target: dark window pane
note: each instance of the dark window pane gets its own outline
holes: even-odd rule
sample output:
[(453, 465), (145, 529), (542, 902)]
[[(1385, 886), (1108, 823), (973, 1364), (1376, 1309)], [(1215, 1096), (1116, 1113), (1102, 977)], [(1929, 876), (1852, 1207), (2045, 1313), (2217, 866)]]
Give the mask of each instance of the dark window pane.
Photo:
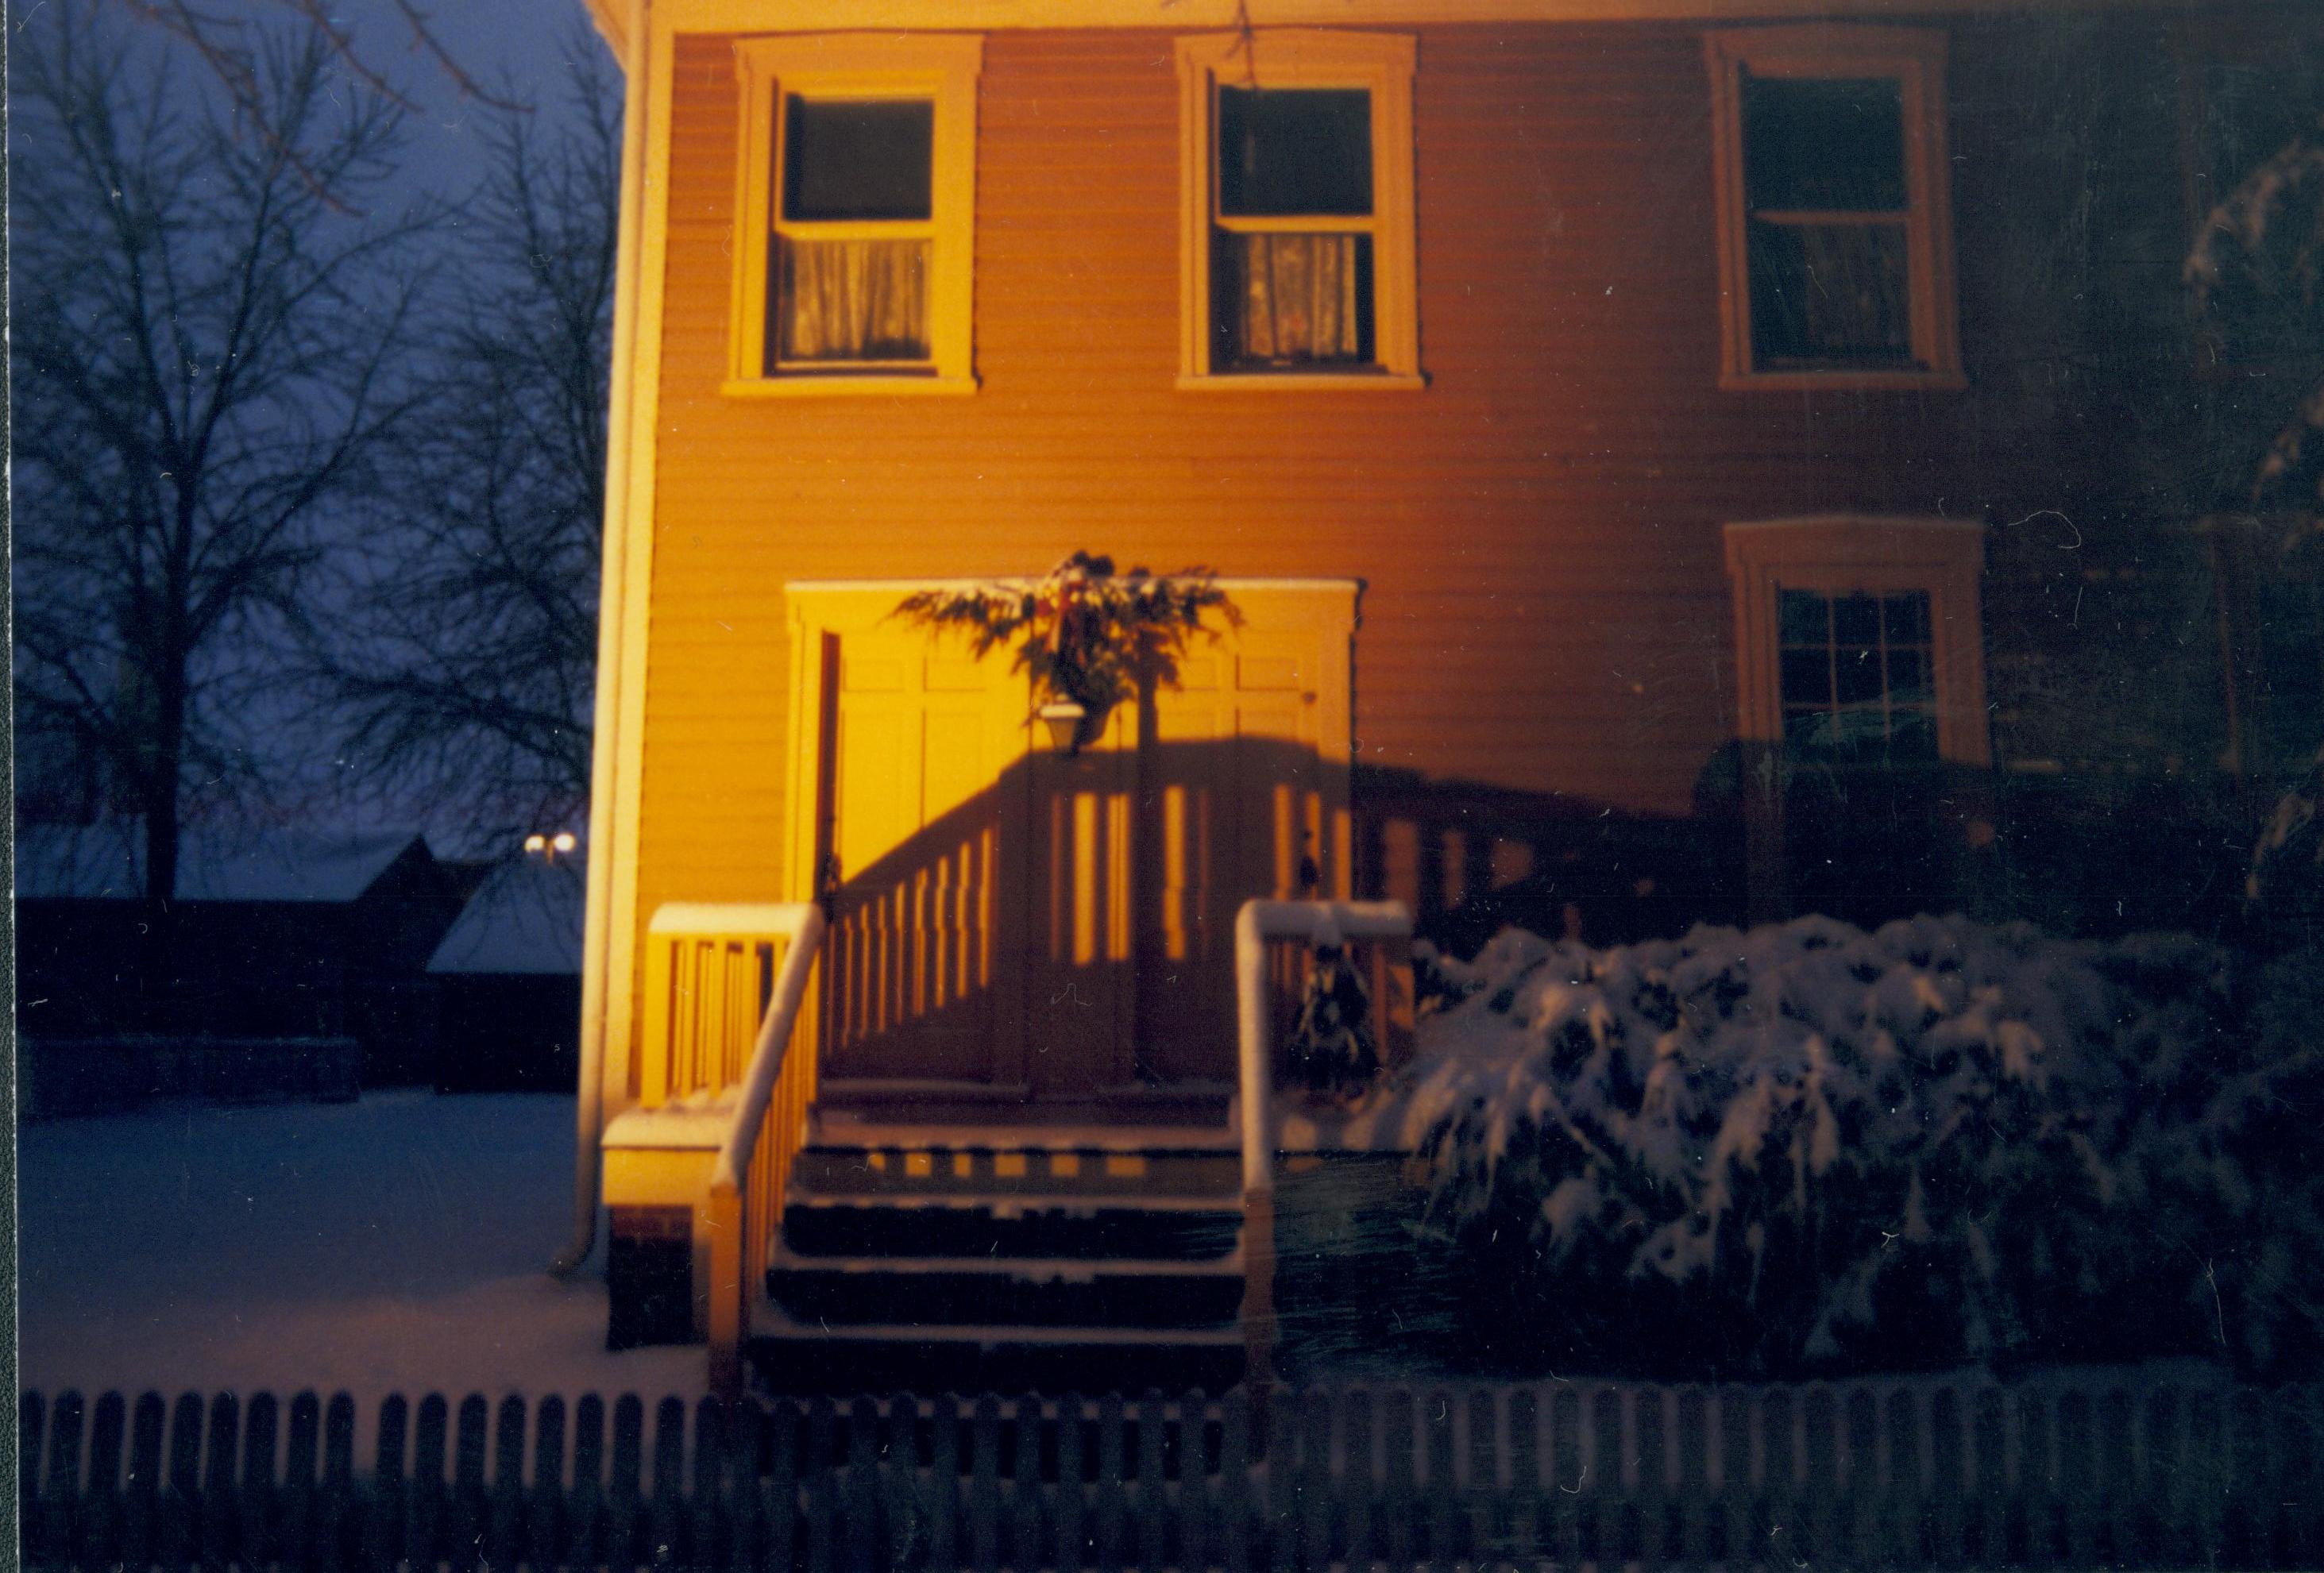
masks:
[(1892, 704), (1909, 704), (1924, 702), (1927, 697), (1924, 685), (1927, 676), (1924, 653), (1919, 649), (1891, 646), (1886, 653), (1887, 689)]
[(1255, 89), (1222, 87), (1218, 91), (1217, 135), (1220, 214), (1231, 216), (1296, 215), (1368, 215), (1372, 208), (1369, 92), (1360, 89)]
[(1787, 747), (1795, 754), (1810, 756), (1828, 756), (1833, 751), (1836, 741), (1831, 712), (1820, 708), (1786, 711), (1784, 717), (1784, 737)]
[(1836, 697), (1842, 704), (1877, 702), (1885, 692), (1878, 652), (1871, 649), (1844, 648), (1835, 653)]
[(1879, 639), (1878, 603), (1866, 594), (1852, 594), (1834, 599), (1833, 604), (1834, 642), (1846, 645), (1867, 646), (1876, 644)]
[(1779, 591), (1778, 608), (1781, 642), (1786, 645), (1827, 644), (1830, 639), (1827, 597), (1813, 592), (1785, 589)]
[(1938, 757), (1936, 731), (1933, 715), (1925, 709), (1916, 709), (1896, 711), (1892, 716), (1888, 754), (1892, 761), (1902, 763), (1922, 763), (1934, 761)]
[(1886, 640), (1890, 645), (1930, 643), (1930, 599), (1927, 592), (1908, 592), (1885, 597), (1883, 603), (1883, 619)]
[(1902, 225), (1775, 225), (1753, 221), (1748, 236), (1753, 348), (1756, 365), (1761, 370), (1834, 366), (1906, 367), (1912, 364), (1905, 236)]
[(786, 99), (782, 216), (788, 220), (923, 220), (930, 217), (933, 105), (927, 101), (819, 101), (792, 97)]
[(1831, 704), (1831, 687), (1829, 650), (1821, 647), (1804, 649), (1786, 649), (1780, 655), (1781, 696), (1784, 704), (1823, 705)]
[(1222, 367), (1287, 369), (1360, 365), (1374, 362), (1371, 241), (1369, 235), (1299, 234), (1278, 235), (1218, 232), (1213, 237), (1213, 364)]
[(1771, 78), (1745, 76), (1743, 86), (1743, 115), (1748, 206), (1752, 209), (1903, 212), (1906, 207), (1901, 82), (1892, 78)]

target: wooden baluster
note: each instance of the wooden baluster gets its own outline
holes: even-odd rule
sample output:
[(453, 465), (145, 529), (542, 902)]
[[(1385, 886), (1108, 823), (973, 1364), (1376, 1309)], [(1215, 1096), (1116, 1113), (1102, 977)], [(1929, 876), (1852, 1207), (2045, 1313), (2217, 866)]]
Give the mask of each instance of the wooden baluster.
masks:
[(543, 1397), (536, 1412), (531, 1491), (525, 1520), (524, 1560), (536, 1569), (556, 1568), (566, 1561), (566, 1506), (568, 1490), (565, 1470), (565, 1403), (560, 1396)]
[(1045, 1423), (1042, 1402), (1037, 1394), (1028, 1394), (1018, 1403), (1010, 1458), (1008, 1516), (1010, 1527), (1009, 1566), (1017, 1568), (1054, 1567), (1055, 1562), (1044, 1557), (1044, 1527), (1054, 1520), (1054, 1512), (1044, 1512), (1048, 1500), (1042, 1481), (1042, 1438)]
[(1372, 1394), (1366, 1389), (1349, 1389), (1342, 1394), (1340, 1403), (1342, 1464), (1340, 1485), (1346, 1563), (1351, 1570), (1368, 1569), (1379, 1555), (1379, 1526), (1375, 1507), (1382, 1493), (1377, 1468)]
[(1462, 1555), (1461, 1545), (1463, 1513), (1458, 1484), (1452, 1400), (1451, 1394), (1441, 1389), (1427, 1393), (1420, 1401), (1419, 1421), (1424, 1435), (1426, 1508), (1423, 1528), (1426, 1538), (1425, 1555), (1431, 1562), (1448, 1566)]
[(1219, 1564), (1227, 1573), (1250, 1573), (1253, 1564), (1250, 1398), (1240, 1386), (1231, 1389), (1222, 1401), (1218, 1526)]
[(355, 1411), (352, 1396), (344, 1392), (334, 1394), (323, 1411), (323, 1465), (318, 1518), (324, 1533), (320, 1549), (326, 1565), (336, 1568), (346, 1566), (360, 1545), (364, 1504), (355, 1473)]
[(1969, 1518), (1976, 1543), (1970, 1554), (1971, 1563), (1987, 1566), (2002, 1565), (2008, 1558), (2008, 1531), (2015, 1485), (2009, 1451), (2011, 1414), (2000, 1388), (1982, 1384), (1974, 1390), (1973, 1444), (1976, 1473)]
[(1636, 1482), (1629, 1495), (1636, 1532), (1628, 1553), (1654, 1565), (1662, 1565), (1676, 1553), (1672, 1521), (1674, 1507), (1668, 1474), (1670, 1444), (1667, 1409), (1672, 1396), (1668, 1389), (1658, 1384), (1634, 1386), (1630, 1391), (1636, 1440), (1630, 1454)]
[(1922, 1395), (1911, 1390), (1899, 1390), (1889, 1394), (1882, 1410), (1886, 1440), (1887, 1509), (1881, 1518), (1891, 1560), (1904, 1565), (1925, 1565), (1935, 1558), (1928, 1448), (1923, 1430)]
[(1085, 1477), (1085, 1400), (1077, 1394), (1067, 1394), (1057, 1401), (1057, 1474), (1054, 1518), (1056, 1538), (1055, 1564), (1059, 1573), (1080, 1573), (1086, 1557), (1086, 1531), (1084, 1526)]
[(2097, 1477), (2098, 1547), (2098, 1555), (2105, 1562), (2119, 1567), (2135, 1557), (2137, 1502), (2133, 1485), (2137, 1476), (2135, 1412), (2130, 1394), (2121, 1389), (2110, 1389), (2098, 1401)]
[(737, 1402), (714, 1394), (696, 1401), (692, 1412), (692, 1466), (688, 1486), (685, 1530), (688, 1565), (698, 1569), (723, 1566), (730, 1553), (730, 1515), (725, 1497), (724, 1476), (729, 1449), (725, 1429), (728, 1409)]
[[(163, 1448), (167, 1408), (159, 1394), (147, 1391), (139, 1396), (131, 1416), (127, 1486), (124, 1508), (121, 1560), (130, 1568), (146, 1568), (156, 1559), (161, 1494), (163, 1481)], [(36, 1476), (39, 1458), (39, 1395), (31, 1394), (20, 1416), (20, 1447), (24, 1446), (25, 1414), (31, 1415), (32, 1430), (29, 1449), (20, 1454), (20, 1480), (26, 1472)], [(29, 1504), (36, 1500), (35, 1494), (28, 1493), (19, 1499)]]
[(1148, 1387), (1140, 1402), (1139, 1420), (1138, 1476), (1135, 1504), (1140, 1568), (1159, 1568), (1165, 1565), (1167, 1499), (1165, 1478), (1166, 1424), (1164, 1394), (1158, 1388)]
[(1095, 1565), (1102, 1573), (1119, 1573), (1126, 1558), (1123, 1486), (1125, 1462), (1125, 1419), (1122, 1401), (1119, 1394), (1108, 1394), (1100, 1401), (1098, 1425), (1098, 1471), (1095, 1485)]
[[(799, 1506), (798, 1475), (798, 1444), (803, 1418), (796, 1401), (780, 1397), (772, 1403), (765, 1422), (768, 1428), (768, 1467), (761, 1495), (759, 1545), (763, 1554), (758, 1565), (772, 1573), (791, 1573), (798, 1546)], [(949, 1568), (948, 1560), (933, 1563), (936, 1568)]]
[(1778, 1387), (1763, 1391), (1759, 1402), (1762, 1470), (1758, 1499), (1760, 1505), (1754, 1516), (1755, 1544), (1744, 1554), (1753, 1561), (1763, 1559), (1781, 1566), (1810, 1560), (1809, 1539), (1801, 1522), (1801, 1471), (1794, 1425), (1794, 1395), (1789, 1389)]
[(853, 1573), (871, 1573), (891, 1565), (883, 1531), (878, 1447), (879, 1415), (876, 1404), (868, 1395), (858, 1395), (849, 1405), (847, 1421), (846, 1466), (840, 1506), (840, 1522), (845, 1540), (845, 1566)]
[(1297, 1394), (1278, 1388), (1268, 1399), (1262, 1446), (1267, 1492), (1264, 1532), (1268, 1565), (1278, 1573), (1294, 1573), (1298, 1566), (1299, 1449), (1305, 1438)]
[(73, 1556), (78, 1538), (78, 1530), (81, 1514), (80, 1468), (84, 1402), (78, 1391), (69, 1390), (59, 1395), (49, 1419), (47, 1480), (41, 1501), (39, 1538), (45, 1559), (62, 1565)]
[(2227, 1465), (2223, 1395), (2217, 1391), (2197, 1390), (2188, 1394), (2188, 1472), (2193, 1489), (2193, 1519), (2198, 1553), (2206, 1563), (2215, 1563), (2224, 1555)]
[(199, 1525), (200, 1541), (199, 1559), (206, 1573), (221, 1573), (236, 1557), (236, 1506), (235, 1480), (240, 1406), (233, 1394), (219, 1394), (214, 1397), (208, 1409)]
[(494, 1569), (515, 1566), (522, 1541), (525, 1407), (523, 1401), (512, 1395), (503, 1398), (498, 1409), (492, 1446), (492, 1470), (483, 1524), (485, 1561)]
[(1590, 1463), (1583, 1497), (1589, 1540), (1599, 1559), (1634, 1560), (1628, 1544), (1629, 1504), (1625, 1489), (1623, 1461), (1622, 1393), (1614, 1387), (1601, 1386), (1594, 1391), (1590, 1405)]
[(1860, 1387), (1849, 1389), (1841, 1406), (1846, 1436), (1846, 1483), (1843, 1489), (1848, 1505), (1840, 1532), (1849, 1555), (1859, 1565), (1893, 1565), (1889, 1544), (1890, 1513), (1895, 1504), (1886, 1500), (1880, 1471), (1878, 1415), (1873, 1394)]
[(576, 1405), (573, 1426), (573, 1465), (574, 1494), (570, 1502), (567, 1536), (570, 1562), (583, 1566), (611, 1565), (614, 1555), (610, 1544), (606, 1495), (608, 1463), (607, 1419), (604, 1399), (595, 1393), (584, 1394)]
[(2279, 1498), (2266, 1444), (2266, 1407), (2264, 1396), (2254, 1388), (2239, 1386), (2231, 1394), (2227, 1413), (2229, 1476), (2225, 1491), (2226, 1556), (2238, 1567), (2273, 1566), (2275, 1548), (2270, 1522)]
[(1754, 1390), (1729, 1384), (1717, 1390), (1719, 1497), (1712, 1514), (1716, 1559), (1728, 1564), (1739, 1564), (1760, 1554), (1763, 1534), (1755, 1525), (1755, 1504), (1759, 1495), (1754, 1445), (1754, 1422), (1759, 1408)]
[(651, 1555), (642, 1495), (642, 1476), (645, 1465), (645, 1411), (638, 1396), (625, 1393), (616, 1400), (612, 1413), (608, 1482), (605, 1496), (604, 1559), (609, 1567), (627, 1569), (649, 1561)]
[(1586, 1485), (1587, 1456), (1582, 1449), (1582, 1404), (1579, 1392), (1570, 1384), (1563, 1384), (1552, 1391), (1549, 1458), (1549, 1486), (1543, 1498), (1550, 1512), (1545, 1537), (1548, 1558), (1563, 1567), (1583, 1559), (1581, 1493)]
[(970, 1480), (967, 1508), (971, 1567), (980, 1573), (994, 1573), (999, 1566), (999, 1495), (998, 1491), (999, 1415), (997, 1398), (988, 1394), (978, 1398), (973, 1408)]
[[(887, 1405), (881, 1457), (882, 1474), (881, 1509), (889, 1528), (889, 1566), (899, 1568), (917, 1568), (928, 1554), (928, 1541), (919, 1462), (919, 1401), (913, 1394), (902, 1394), (891, 1398)], [(749, 1566), (745, 1559), (737, 1558), (737, 1566)]]
[[(241, 1485), (238, 1509), (241, 1559), (246, 1566), (270, 1566), (280, 1557), (274, 1515), (280, 1495), (275, 1470), (279, 1405), (272, 1393), (254, 1394), (245, 1412), (244, 1440), (241, 1450)], [(118, 1396), (107, 1394), (106, 1398), (118, 1416)], [(99, 1404), (100, 1432), (106, 1405)], [(92, 1451), (92, 1482), (94, 1486), (96, 1453)]]
[(1803, 1441), (1808, 1469), (1804, 1515), (1806, 1555), (1810, 1559), (1835, 1564), (1845, 1556), (1841, 1534), (1841, 1493), (1845, 1488), (1840, 1471), (1840, 1413), (1835, 1393), (1828, 1386), (1819, 1384), (1807, 1389), (1801, 1405), (1804, 1425)]
[(482, 1564), (484, 1550), (483, 1538), (485, 1522), (484, 1478), (489, 1408), (481, 1394), (471, 1394), (462, 1400), (456, 1412), (452, 1483), (447, 1524), (447, 1556), (455, 1569), (475, 1569)]
[(414, 1425), (412, 1480), (407, 1497), (407, 1513), (404, 1536), (406, 1555), (416, 1563), (432, 1568), (446, 1557), (444, 1530), (448, 1509), (447, 1476), (452, 1452), (450, 1411), (443, 1396), (430, 1393), (422, 1399)]
[(2061, 1395), (2057, 1419), (2058, 1472), (2057, 1480), (2063, 1556), (2069, 1564), (2079, 1568), (2092, 1566), (2096, 1554), (2096, 1528), (2098, 1506), (2095, 1454), (2097, 1441), (2091, 1402), (2087, 1393), (2077, 1391)]
[(928, 1484), (928, 1513), (931, 1568), (952, 1569), (960, 1567), (959, 1533), (960, 1443), (964, 1401), (956, 1394), (946, 1394), (936, 1400), (932, 1427), (932, 1460)]
[(800, 1453), (799, 1470), (805, 1495), (806, 1563), (808, 1573), (832, 1573), (836, 1564), (834, 1523), (835, 1487), (834, 1478), (835, 1413), (831, 1398), (818, 1394), (808, 1399), (806, 1412), (805, 1445)]
[[(83, 1566), (107, 1566), (123, 1561), (122, 1545), (124, 1519), (122, 1485), (123, 1451), (126, 1435), (126, 1405), (119, 1392), (106, 1392), (95, 1405), (78, 1535), (73, 1555)], [(263, 1394), (267, 1426), (265, 1456), (271, 1467), (273, 1450), (272, 1429), (274, 1418), (274, 1400)], [(260, 1410), (254, 1402), (252, 1412), (254, 1426)], [(23, 1512), (20, 1498), (20, 1535)]]
[(1699, 1568), (1711, 1560), (1713, 1503), (1710, 1476), (1711, 1422), (1710, 1396), (1702, 1387), (1691, 1385), (1679, 1390), (1675, 1399), (1677, 1464), (1678, 1469), (1674, 1514), (1675, 1556), (1683, 1563)]
[(2066, 1517), (2068, 1499), (2063, 1474), (2063, 1452), (2055, 1399), (2021, 1391), (2015, 1395), (2021, 1414), (2022, 1451), (2027, 1465), (2025, 1474), (2032, 1488), (2027, 1494), (2025, 1555), (2036, 1566), (2052, 1565), (2066, 1555)]
[(1339, 1494), (1334, 1467), (1333, 1394), (1326, 1390), (1312, 1389), (1300, 1395), (1302, 1446), (1299, 1536), (1305, 1567), (1319, 1570), (1328, 1568), (1335, 1560), (1333, 1539), (1337, 1526), (1336, 1500)]
[(1945, 1386), (1932, 1394), (1931, 1420), (1931, 1483), (1928, 1495), (1932, 1560), (1939, 1568), (1961, 1568), (1969, 1558), (1966, 1542), (1967, 1510), (1973, 1488), (1962, 1394), (1958, 1387)]
[(280, 1561), (287, 1568), (313, 1567), (319, 1559), (318, 1532), (315, 1520), (320, 1451), (321, 1407), (315, 1393), (304, 1390), (294, 1396), (290, 1408), (277, 1526)]
[[(391, 1568), (404, 1559), (404, 1531), (411, 1490), (404, 1466), (404, 1444), (411, 1432), (411, 1408), (399, 1391), (379, 1403), (379, 1427), (372, 1451), (372, 1508), (363, 1529), (363, 1566), (366, 1568)], [(330, 1566), (339, 1527), (339, 1503), (335, 1504), (327, 1484), (316, 1516), (316, 1539), (323, 1547), (323, 1566)]]
[(171, 1415), (166, 1495), (162, 1503), (161, 1560), (166, 1568), (182, 1568), (193, 1557), (197, 1548), (200, 1491), (198, 1475), (203, 1404), (198, 1395), (189, 1393), (180, 1395)]

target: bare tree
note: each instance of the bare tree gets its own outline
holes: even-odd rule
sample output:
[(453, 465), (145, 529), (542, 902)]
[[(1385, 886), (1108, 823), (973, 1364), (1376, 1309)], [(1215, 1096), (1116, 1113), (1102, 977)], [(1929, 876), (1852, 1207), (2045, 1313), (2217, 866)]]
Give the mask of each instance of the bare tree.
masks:
[(181, 814), (193, 789), (226, 790), (248, 778), (246, 712), (280, 671), (269, 659), (311, 611), (306, 597), (335, 507), (366, 488), (383, 447), (411, 405), (398, 373), (412, 297), (404, 248), (425, 218), (365, 223), (352, 215), (392, 168), (399, 111), (332, 69), (337, 46), (313, 28), (251, 35), (251, 92), (227, 95), (170, 39), (117, 23), (97, 0), (51, 0), (18, 22), (12, 55), (12, 231), (15, 698), (21, 728), (66, 741), (105, 769), (115, 805), (143, 819), (145, 894), (158, 906), (173, 893)]
[(492, 169), (465, 209), (449, 282), (429, 341), (429, 418), (385, 493), (384, 517), (355, 565), (350, 627), (326, 647), (335, 712), (347, 730), (344, 752), (383, 791), (424, 796), (476, 835), (569, 822), (586, 809), (620, 166), (620, 97), (607, 59), (591, 36), (576, 33), (567, 52), (569, 110), (549, 134), (521, 112), (499, 112), (490, 135)]

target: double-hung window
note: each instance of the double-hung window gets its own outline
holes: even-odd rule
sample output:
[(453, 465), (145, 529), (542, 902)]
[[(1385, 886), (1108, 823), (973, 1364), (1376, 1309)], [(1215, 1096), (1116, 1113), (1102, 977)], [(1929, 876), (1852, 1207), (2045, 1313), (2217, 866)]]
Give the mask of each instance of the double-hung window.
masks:
[(1729, 524), (1724, 534), (1736, 600), (1741, 737), (1777, 746), (1796, 765), (1882, 768), (1988, 761), (1979, 596), (1983, 544), (1979, 523), (1947, 519), (1838, 517)]
[(1288, 31), (1188, 38), (1179, 42), (1183, 126), (1182, 262), (1185, 281), (1181, 386), (1415, 385), (1418, 382), (1412, 192), (1411, 87), (1415, 45), (1409, 37)]
[(1711, 34), (1706, 42), (1711, 78), (1721, 284), (1722, 384), (1729, 386), (1960, 386), (1960, 375), (1953, 288), (1944, 128), (1944, 35), (1931, 32), (1875, 27), (1770, 28)]
[(737, 49), (743, 94), (729, 391), (965, 391), (971, 390), (975, 96), (982, 41), (957, 37), (822, 35), (743, 41)]

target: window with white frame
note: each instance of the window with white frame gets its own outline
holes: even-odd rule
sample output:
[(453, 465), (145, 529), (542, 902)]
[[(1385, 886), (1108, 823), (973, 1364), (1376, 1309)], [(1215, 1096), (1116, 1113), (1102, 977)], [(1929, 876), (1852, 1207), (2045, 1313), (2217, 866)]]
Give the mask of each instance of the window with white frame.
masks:
[(1936, 32), (1882, 27), (1785, 27), (1714, 32), (1706, 41), (1713, 101), (1713, 142), (1721, 289), (1722, 385), (1730, 387), (1845, 386), (1957, 386), (1960, 383), (1945, 144), (1944, 35)]
[(1419, 382), (1413, 229), (1411, 87), (1416, 49), (1410, 37), (1286, 30), (1188, 38), (1179, 41), (1185, 159), (1182, 207), (1183, 327), (1181, 386), (1416, 385)]
[(1795, 763), (1845, 768), (1989, 762), (1979, 590), (1983, 531), (1977, 521), (1919, 518), (1831, 517), (1730, 524), (1724, 533), (1738, 629), (1739, 732), (1745, 739), (1779, 746)]
[(736, 52), (743, 89), (729, 391), (965, 391), (973, 388), (972, 338), (975, 94), (982, 49), (975, 37), (838, 34), (742, 41)]

